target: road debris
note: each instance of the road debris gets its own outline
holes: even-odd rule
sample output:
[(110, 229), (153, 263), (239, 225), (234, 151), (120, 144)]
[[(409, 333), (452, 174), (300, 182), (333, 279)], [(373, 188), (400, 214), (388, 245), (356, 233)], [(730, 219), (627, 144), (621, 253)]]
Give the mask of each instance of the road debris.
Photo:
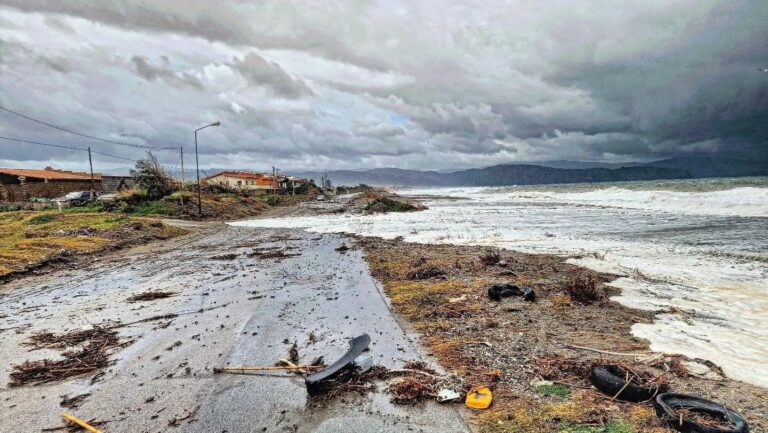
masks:
[(60, 403), (60, 407), (62, 407), (70, 409), (74, 409), (80, 406), (84, 401), (87, 398), (92, 394), (89, 393), (85, 393), (83, 394), (77, 395), (70, 397), (66, 395), (61, 396), (62, 399)]
[(68, 421), (77, 425), (90, 432), (95, 433), (102, 433), (102, 431), (98, 429), (86, 422), (72, 415), (67, 413), (63, 413), (62, 416), (64, 418)]
[(126, 302), (132, 303), (144, 301), (149, 301), (158, 299), (162, 299), (174, 296), (179, 294), (175, 292), (157, 291), (148, 291), (146, 292), (140, 293), (127, 298)]
[(363, 334), (349, 341), (349, 350), (339, 359), (326, 369), (313, 374), (309, 376), (305, 379), (305, 384), (310, 395), (314, 395), (323, 392), (323, 383), (332, 379), (338, 375), (344, 370), (349, 370), (353, 368), (355, 359), (367, 348), (371, 340), (367, 334)]
[(30, 337), (26, 344), (38, 348), (48, 348), (61, 350), (72, 348), (62, 353), (63, 359), (56, 360), (46, 359), (26, 362), (14, 366), (10, 376), (9, 387), (15, 387), (32, 384), (36, 385), (61, 380), (66, 378), (96, 371), (109, 365), (109, 357), (116, 350), (131, 344), (133, 340), (121, 341), (116, 331), (110, 328), (95, 326), (91, 329), (77, 331), (64, 334), (42, 333), (35, 334)]
[(461, 394), (451, 389), (444, 388), (439, 391), (437, 397), (437, 402), (442, 403), (446, 403), (455, 401), (461, 398)]
[(481, 410), (486, 409), (491, 406), (492, 400), (492, 394), (491, 390), (487, 387), (482, 387), (478, 389), (467, 394), (465, 402), (466, 406), (475, 409), (479, 409)]
[(277, 259), (280, 261), (287, 258), (300, 256), (302, 254), (294, 253), (286, 253), (284, 249), (278, 249), (273, 248), (269, 249), (256, 249), (246, 255), (248, 258), (271, 259)]
[(495, 301), (499, 301), (503, 298), (514, 296), (521, 296), (525, 301), (533, 302), (536, 297), (534, 290), (529, 287), (524, 286), (520, 287), (516, 285), (505, 283), (492, 284), (488, 289), (488, 297)]

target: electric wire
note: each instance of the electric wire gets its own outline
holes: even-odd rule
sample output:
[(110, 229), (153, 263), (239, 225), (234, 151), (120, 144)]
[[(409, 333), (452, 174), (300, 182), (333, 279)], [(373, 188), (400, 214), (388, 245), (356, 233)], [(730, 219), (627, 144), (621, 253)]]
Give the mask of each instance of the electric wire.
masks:
[(176, 149), (176, 147), (163, 147), (128, 143), (106, 139), (101, 138), (82, 133), (66, 128), (62, 127), (40, 120), (31, 117), (26, 115), (2, 106), (0, 106), (0, 110), (2, 110), (15, 115), (40, 124), (72, 134), (91, 139), (113, 144), (138, 148), (163, 149)]

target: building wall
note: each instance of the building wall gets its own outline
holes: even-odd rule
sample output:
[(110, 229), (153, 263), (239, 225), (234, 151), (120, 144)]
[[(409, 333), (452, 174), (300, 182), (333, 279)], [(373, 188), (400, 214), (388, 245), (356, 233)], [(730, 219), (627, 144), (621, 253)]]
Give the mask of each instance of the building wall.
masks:
[[(0, 199), (5, 202), (12, 202), (25, 201), (31, 198), (55, 198), (64, 195), (69, 192), (76, 191), (86, 191), (91, 189), (91, 181), (50, 181), (48, 182), (25, 182), (21, 184), (4, 184), (0, 185)], [(97, 191), (102, 191), (101, 181), (96, 179), (95, 186)]]
[(211, 178), (207, 179), (206, 183), (219, 184), (225, 186), (250, 190), (272, 190), (272, 185), (271, 181), (267, 181), (264, 179), (254, 179), (240, 178), (228, 176), (216, 176)]
[(131, 176), (102, 176), (103, 191), (111, 193), (125, 189), (129, 189), (134, 187), (135, 183)]

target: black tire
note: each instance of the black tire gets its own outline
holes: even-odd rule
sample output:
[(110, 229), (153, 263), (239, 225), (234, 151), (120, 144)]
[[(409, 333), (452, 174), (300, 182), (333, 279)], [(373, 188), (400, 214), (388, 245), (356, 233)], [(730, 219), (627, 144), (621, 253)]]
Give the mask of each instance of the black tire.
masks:
[[(746, 419), (738, 413), (727, 408), (723, 405), (712, 401), (697, 397), (683, 394), (665, 393), (657, 396), (654, 401), (654, 405), (657, 415), (668, 423), (670, 427), (685, 433), (749, 433), (749, 428)], [(688, 409), (695, 412), (706, 413), (723, 420), (730, 420), (731, 428), (721, 428), (703, 425), (687, 419), (683, 418), (681, 424), (679, 416), (675, 410)]]
[(489, 298), (495, 301), (499, 301), (503, 298), (514, 296), (522, 296), (527, 301), (533, 302), (535, 299), (535, 292), (530, 287), (519, 287), (515, 285), (507, 284), (493, 284), (488, 289), (488, 294)]
[(664, 384), (660, 385), (644, 386), (640, 386), (634, 383), (626, 383), (624, 370), (614, 365), (597, 365), (592, 368), (590, 378), (592, 383), (597, 389), (606, 394), (624, 401), (637, 402), (642, 402), (649, 401), (659, 394), (663, 393), (668, 391), (668, 386)]

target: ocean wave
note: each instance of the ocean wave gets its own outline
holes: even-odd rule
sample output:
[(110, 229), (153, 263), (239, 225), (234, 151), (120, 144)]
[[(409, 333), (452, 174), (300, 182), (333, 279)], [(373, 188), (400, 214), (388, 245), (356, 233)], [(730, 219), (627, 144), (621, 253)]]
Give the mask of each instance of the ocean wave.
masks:
[(677, 213), (691, 215), (737, 216), (746, 217), (768, 217), (768, 188), (747, 187), (701, 192), (687, 192), (664, 190), (636, 190), (613, 186), (582, 192), (523, 191), (507, 191), (502, 194), (485, 195), (478, 191), (465, 191), (465, 197), (478, 201), (495, 202), (503, 198), (512, 201), (526, 200), (536, 202), (561, 203)]

